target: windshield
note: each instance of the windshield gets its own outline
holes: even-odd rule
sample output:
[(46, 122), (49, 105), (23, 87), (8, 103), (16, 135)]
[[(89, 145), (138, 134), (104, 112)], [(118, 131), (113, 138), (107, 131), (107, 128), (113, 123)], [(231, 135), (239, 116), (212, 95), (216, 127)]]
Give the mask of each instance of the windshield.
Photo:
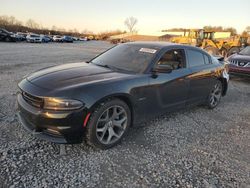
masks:
[(105, 66), (112, 69), (112, 68), (137, 73), (142, 73), (148, 66), (154, 57), (156, 53), (156, 49), (149, 48), (145, 48), (141, 45), (121, 44), (120, 44), (97, 57), (91, 61), (94, 64), (101, 66)]
[(250, 56), (250, 46), (249, 46), (245, 48), (241, 51), (240, 52), (239, 54), (243, 55), (247, 55)]

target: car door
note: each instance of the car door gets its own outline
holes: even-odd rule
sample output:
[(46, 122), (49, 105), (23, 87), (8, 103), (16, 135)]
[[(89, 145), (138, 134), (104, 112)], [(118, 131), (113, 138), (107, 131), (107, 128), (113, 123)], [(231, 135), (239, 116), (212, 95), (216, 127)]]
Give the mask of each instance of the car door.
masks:
[(149, 83), (152, 95), (151, 96), (154, 102), (151, 106), (160, 111), (171, 111), (180, 108), (184, 107), (187, 99), (189, 87), (189, 81), (188, 76), (190, 72), (186, 65), (186, 58), (184, 49), (178, 48), (176, 49), (165, 50), (156, 62), (155, 66), (161, 64), (169, 65), (173, 67), (172, 72), (168, 73), (164, 73), (156, 72), (150, 79)]
[(211, 58), (207, 54), (202, 51), (198, 49), (191, 48), (187, 48), (186, 51), (188, 66), (191, 72), (192, 73), (188, 76), (190, 81), (190, 89), (189, 91), (187, 104), (189, 105), (199, 103), (205, 101), (214, 83), (214, 76), (213, 78), (214, 72), (215, 74), (214, 68), (211, 62)]

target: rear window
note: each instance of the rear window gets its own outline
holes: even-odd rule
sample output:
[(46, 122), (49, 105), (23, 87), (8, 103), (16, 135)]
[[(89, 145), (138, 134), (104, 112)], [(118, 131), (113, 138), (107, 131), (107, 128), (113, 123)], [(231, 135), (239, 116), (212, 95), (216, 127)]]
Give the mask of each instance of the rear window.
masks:
[(188, 58), (188, 60), (190, 67), (201, 66), (206, 64), (210, 64), (210, 60), (208, 56), (198, 51), (194, 50), (187, 50)]
[(210, 64), (210, 62), (211, 64), (210, 59), (207, 55), (203, 54), (204, 58), (205, 64)]

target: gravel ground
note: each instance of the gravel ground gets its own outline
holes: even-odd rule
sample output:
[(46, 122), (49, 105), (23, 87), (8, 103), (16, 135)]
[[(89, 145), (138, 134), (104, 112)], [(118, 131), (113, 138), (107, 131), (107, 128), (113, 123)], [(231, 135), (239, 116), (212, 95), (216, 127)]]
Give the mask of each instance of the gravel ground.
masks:
[(0, 187), (125, 187), (250, 187), (250, 79), (234, 77), (230, 82), (228, 95), (223, 98), (219, 107), (213, 110), (209, 110), (203, 107), (197, 107), (166, 115), (153, 119), (152, 121), (138, 127), (131, 128), (128, 135), (119, 146), (105, 151), (95, 150), (85, 144), (67, 145), (65, 155), (60, 154), (60, 149), (59, 145), (38, 140), (24, 131), (17, 119), (16, 112), (16, 101), (17, 83), (26, 74), (41, 68), (59, 64), (88, 60), (111, 46), (109, 43), (92, 41), (83, 43), (65, 44), (51, 44), (0, 43)]

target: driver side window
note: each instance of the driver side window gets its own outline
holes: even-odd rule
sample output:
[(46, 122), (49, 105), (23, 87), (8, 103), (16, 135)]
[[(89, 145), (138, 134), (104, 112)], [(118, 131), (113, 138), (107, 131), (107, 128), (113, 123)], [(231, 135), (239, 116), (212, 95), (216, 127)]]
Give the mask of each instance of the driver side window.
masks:
[(174, 49), (176, 50), (170, 50), (165, 53), (160, 59), (157, 63), (157, 65), (167, 65), (173, 68), (173, 70), (184, 68), (185, 68), (185, 57), (184, 50), (178, 49)]

